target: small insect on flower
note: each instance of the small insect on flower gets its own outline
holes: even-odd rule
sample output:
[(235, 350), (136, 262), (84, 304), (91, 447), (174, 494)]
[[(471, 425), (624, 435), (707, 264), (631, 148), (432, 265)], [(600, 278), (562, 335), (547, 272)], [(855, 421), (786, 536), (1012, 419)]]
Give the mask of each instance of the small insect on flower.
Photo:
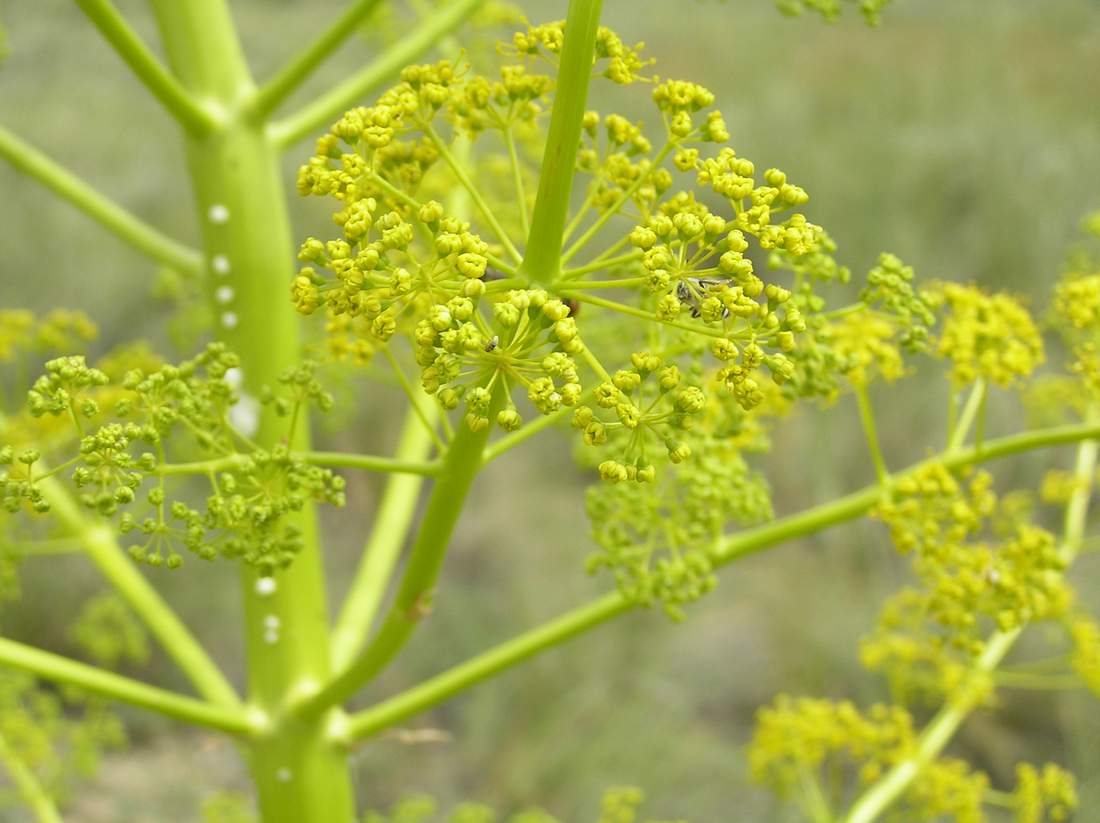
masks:
[[(691, 317), (696, 318), (700, 317), (702, 312), (700, 302), (706, 291), (713, 287), (720, 286), (724, 281), (711, 278), (688, 278), (678, 282), (676, 288), (676, 295), (680, 302), (688, 304), (691, 308)], [(729, 318), (729, 307), (723, 307), (723, 318)]]
[(484, 351), (487, 353), (490, 353), (497, 349), (499, 345), (499, 335), (494, 335), (484, 347)]

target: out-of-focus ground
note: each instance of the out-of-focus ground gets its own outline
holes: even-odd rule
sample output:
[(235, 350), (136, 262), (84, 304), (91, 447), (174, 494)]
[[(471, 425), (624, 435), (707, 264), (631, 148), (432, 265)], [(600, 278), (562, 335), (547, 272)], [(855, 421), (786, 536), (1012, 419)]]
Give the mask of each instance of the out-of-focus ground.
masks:
[[(810, 216), (828, 228), (858, 278), (883, 249), (895, 251), (927, 278), (970, 280), (1044, 299), (1082, 214), (1100, 204), (1100, 4), (1091, 0), (897, 0), (878, 30), (867, 29), (853, 13), (837, 25), (781, 18), (766, 0), (608, 0), (606, 18), (628, 41), (645, 39), (662, 75), (693, 79), (717, 91), (738, 151), (764, 167), (778, 165), (812, 194)], [(538, 802), (568, 821), (590, 819), (603, 786), (626, 783), (646, 788), (654, 815), (704, 822), (793, 820), (747, 782), (743, 751), (755, 709), (779, 691), (844, 696), (866, 702), (885, 697), (884, 685), (858, 668), (856, 643), (903, 572), (880, 527), (865, 521), (747, 559), (722, 573), (720, 587), (676, 626), (658, 614), (632, 615), (463, 695), (409, 726), (443, 729), (450, 741), (415, 745), (385, 736), (354, 756), (364, 804), (381, 807), (410, 791), (481, 800), (510, 808)], [(551, 434), (486, 472), (460, 527), (433, 619), (369, 696), (385, 695), (606, 589), (583, 573), (587, 542), (582, 490), (589, 479), (573, 466), (565, 440)], [(0, 71), (0, 119), (150, 221), (185, 240), (195, 237), (180, 145), (167, 120), (70, 3), (0, 3), (13, 54)], [(105, 344), (139, 336), (162, 340), (163, 314), (148, 307), (154, 267), (35, 185), (0, 164), (0, 305), (82, 307), (102, 326)], [(231, 745), (131, 711), (134, 746), (108, 763), (68, 816), (72, 821), (193, 821), (204, 792), (248, 786)], [(975, 715), (955, 748), (1004, 781), (1021, 758), (1062, 761), (1079, 774), (1084, 822), (1100, 807), (1100, 714), (1084, 693), (1012, 696), (1000, 712)], [(766, 466), (780, 514), (864, 485), (872, 475), (849, 398), (835, 408), (787, 423)], [(191, 565), (179, 574), (157, 573), (166, 593), (236, 678), (241, 674), (235, 578), (228, 564)], [(5, 628), (49, 647), (65, 647), (64, 624), (97, 583), (79, 560), (49, 560), (26, 568), (24, 600), (5, 616)], [(900, 388), (874, 391), (889, 462), (901, 467), (943, 440), (944, 383), (928, 368)], [(344, 3), (333, 0), (234, 0), (233, 6), (258, 74), (265, 76)], [(354, 477), (350, 509), (330, 518), (330, 562), (338, 590), (353, 563), (380, 486), (375, 478)], [(342, 443), (391, 443), (395, 423), (378, 409), (347, 419)], [(328, 63), (299, 101), (368, 59), (368, 47), (356, 42)], [(1098, 566), (1088, 557), (1077, 575), (1084, 603), (1096, 603)], [(294, 203), (301, 236), (326, 223), (320, 207)], [(1015, 398), (998, 392), (993, 432), (1018, 420)], [(565, 3), (542, 0), (523, 4), (533, 20), (562, 17)], [(1019, 461), (999, 467), (1002, 487), (1036, 474)], [(154, 35), (143, 3), (118, 3), (151, 40)], [(180, 685), (169, 664), (158, 658), (145, 676)], [(308, 143), (287, 155), (287, 175), (307, 155)]]

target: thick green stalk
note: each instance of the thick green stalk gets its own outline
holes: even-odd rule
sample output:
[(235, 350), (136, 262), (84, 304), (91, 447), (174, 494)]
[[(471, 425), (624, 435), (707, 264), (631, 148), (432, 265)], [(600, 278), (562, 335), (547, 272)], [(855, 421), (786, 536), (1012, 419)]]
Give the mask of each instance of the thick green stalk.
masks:
[[(339, 671), (349, 665), (369, 633), (406, 540), (423, 484), (423, 478), (412, 475), (393, 475), (388, 480), (360, 563), (332, 633), (332, 655), (334, 668)], [(404, 460), (421, 460), (431, 451), (433, 439), (413, 408), (406, 415), (395, 457)], [(432, 403), (427, 414), (438, 415), (437, 406)]]
[(18, 171), (36, 180), (86, 214), (127, 243), (156, 260), (184, 272), (196, 273), (201, 265), (201, 257), (197, 252), (163, 234), (91, 187), (84, 181), (6, 129), (0, 126), (0, 157), (4, 158)]
[(481, 6), (484, 0), (452, 0), (434, 11), (432, 15), (407, 36), (400, 39), (365, 67), (294, 114), (270, 127), (272, 140), (282, 148), (301, 139), (320, 129), (399, 73), (402, 68), (420, 57), (460, 25)]
[[(199, 98), (215, 98), (227, 113), (225, 126), (205, 136), (187, 135), (187, 155), (210, 273), (209, 292), (217, 308), (218, 336), (240, 355), (244, 392), (257, 397), (264, 385), (277, 385), (278, 374), (301, 359), (298, 320), (286, 293), (295, 270), (293, 243), (278, 155), (267, 135), (266, 124), (249, 116), (246, 106), (255, 92), (225, 0), (151, 0), (169, 60), (184, 86)], [(348, 768), (341, 752), (327, 742), (323, 726), (339, 718), (324, 716), (305, 724), (285, 716), (284, 707), (329, 679), (330, 667), (326, 600), (315, 512), (309, 504), (291, 520), (303, 545), (293, 564), (269, 580), (252, 568), (242, 572), (250, 701), (271, 719), (269, 730), (250, 746), (251, 766), (264, 823), (350, 823), (354, 817), (354, 799)], [(265, 408), (252, 437), (262, 444), (273, 444), (286, 435), (286, 422)], [(301, 420), (291, 448), (309, 451), (309, 421)]]
[[(571, 610), (549, 622), (521, 634), (406, 691), (352, 716), (344, 730), (346, 743), (352, 743), (361, 736), (370, 736), (444, 701), (493, 675), (632, 610), (632, 604), (616, 592), (584, 606)], [(838, 499), (728, 537), (720, 545), (716, 565), (726, 565), (738, 558), (806, 536), (862, 516), (882, 498), (884, 487), (877, 483)], [(1100, 437), (1100, 423), (1088, 423), (1036, 430), (987, 442), (979, 452), (973, 448), (942, 453), (898, 472), (894, 477), (901, 478), (919, 471), (934, 461), (941, 461), (951, 469), (1039, 449)]]
[(563, 234), (567, 216), (592, 68), (602, 0), (570, 0), (553, 106), (527, 245), (519, 273), (536, 283), (549, 284), (560, 276)]
[[(414, 543), (395, 598), (378, 632), (361, 655), (355, 659), (318, 693), (302, 703), (297, 712), (300, 716), (307, 717), (347, 699), (382, 670), (405, 644), (415, 628), (430, 612), (436, 584), (454, 528), (464, 507), (468, 493), (482, 464), (481, 457), (489, 436), (490, 427), (476, 433), (463, 424), (450, 444), (440, 472), (437, 476), (422, 519), (421, 528)], [(504, 395), (498, 386), (489, 413), (490, 420), (494, 418)]]
[(250, 717), (243, 706), (226, 707), (198, 700), (145, 684), (111, 672), (5, 638), (0, 638), (0, 663), (32, 673), (47, 680), (72, 685), (104, 697), (155, 711), (182, 721), (243, 736), (253, 734), (257, 729), (256, 719)]

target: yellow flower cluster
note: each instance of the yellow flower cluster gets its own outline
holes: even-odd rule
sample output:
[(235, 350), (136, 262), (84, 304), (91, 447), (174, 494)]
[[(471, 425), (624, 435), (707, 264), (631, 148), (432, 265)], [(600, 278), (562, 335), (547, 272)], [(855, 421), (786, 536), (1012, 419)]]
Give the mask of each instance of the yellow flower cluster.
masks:
[(894, 496), (879, 506), (875, 514), (888, 524), (899, 551), (914, 554), (913, 566), (922, 586), (919, 594), (912, 595), (910, 605), (943, 631), (942, 641), (969, 654), (980, 650), (987, 627), (980, 622), (983, 617), (1003, 632), (1031, 621), (1063, 615), (1073, 599), (1061, 575), (1066, 565), (1050, 532), (1011, 516), (1001, 525), (1002, 534), (987, 536), (986, 531), (999, 506), (988, 473), (978, 472), (965, 486), (941, 465), (933, 464), (914, 476), (899, 480)]
[(1028, 376), (1044, 361), (1044, 351), (1042, 337), (1031, 316), (1019, 300), (1007, 294), (987, 294), (977, 287), (945, 282), (934, 293), (935, 300), (945, 309), (936, 353), (952, 362), (950, 378), (956, 388), (966, 387), (980, 377), (998, 386), (1007, 387)]

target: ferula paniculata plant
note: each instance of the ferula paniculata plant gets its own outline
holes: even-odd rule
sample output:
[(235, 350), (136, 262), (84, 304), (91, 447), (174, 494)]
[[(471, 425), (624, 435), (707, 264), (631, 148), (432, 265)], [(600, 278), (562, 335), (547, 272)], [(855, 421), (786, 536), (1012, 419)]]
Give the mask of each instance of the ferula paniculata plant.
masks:
[[(372, 64), (295, 114), (276, 115), (287, 98), (377, 5), (360, 0), (265, 84), (252, 83), (223, 0), (152, 4), (171, 65), (163, 66), (107, 0), (78, 3), (183, 129), (204, 249), (179, 245), (1, 129), (2, 155), (162, 264), (156, 293), (178, 300), (191, 319), (169, 326), (179, 339), (208, 338), (187, 357), (164, 357), (138, 342), (95, 356), (96, 325), (80, 312), (0, 309), (0, 359), (5, 372), (0, 465), (0, 592), (14, 599), (22, 560), (72, 550), (86, 553), (116, 590), (88, 600), (68, 636), (78, 661), (2, 637), (0, 757), (22, 801), (43, 821), (56, 821), (74, 783), (125, 737), (109, 701), (131, 703), (236, 738), (245, 753), (263, 823), (352, 823), (356, 803), (347, 763), (351, 749), (516, 664), (636, 608), (653, 608), (680, 622), (717, 586), (720, 566), (866, 515), (912, 567), (912, 582), (888, 600), (858, 650), (862, 665), (885, 681), (879, 704), (783, 695), (761, 711), (749, 750), (750, 776), (815, 823), (1014, 819), (1019, 823), (1069, 820), (1078, 804), (1073, 775), (1055, 763), (1019, 763), (1010, 783), (944, 751), (970, 714), (998, 709), (1002, 690), (1079, 683), (1100, 694), (1100, 627), (1066, 577), (1086, 543), (1100, 432), (1100, 254), (1085, 246), (1071, 256), (1046, 311), (1035, 315), (1025, 299), (963, 282), (920, 282), (906, 262), (886, 252), (863, 277), (853, 277), (797, 179), (742, 155), (713, 89), (665, 74), (644, 46), (602, 25), (597, 0), (571, 0), (566, 21), (532, 24), (502, 5), (456, 0), (437, 6)], [(387, 669), (431, 610), (455, 527), (480, 469), (554, 427), (568, 440), (584, 475), (592, 548), (576, 565), (607, 579), (609, 593), (390, 697), (353, 711), (347, 703)], [(866, 436), (868, 487), (777, 519), (764, 460), (787, 417), (848, 401)], [(248, 681), (239, 691), (149, 582), (194, 559), (241, 567)], [(879, 444), (871, 392), (938, 363), (948, 412), (946, 442), (919, 464), (893, 469)], [(347, 471), (390, 474), (360, 566), (334, 620), (327, 617), (316, 506), (343, 507)], [(409, 407), (393, 456), (314, 450), (312, 421), (339, 408), (350, 376), (400, 386)], [(329, 203), (334, 228), (292, 245), (276, 154), (327, 125), (296, 177), (297, 192)], [(1061, 444), (1076, 445), (1076, 461), (1028, 487), (1002, 490), (987, 461)], [(427, 797), (411, 797), (365, 821), (495, 821), (491, 808), (467, 803), (445, 813)], [(119, 674), (147, 660), (155, 642), (178, 664), (199, 695), (193, 698)], [(989, 401), (1020, 396), (1035, 420), (1028, 430), (993, 437)], [(606, 793), (599, 823), (637, 821), (642, 793), (621, 787)], [(215, 794), (203, 807), (208, 821), (252, 821), (251, 799)], [(1054, 670), (1018, 639), (1036, 624), (1065, 664)], [(837, 17), (841, 2), (782, 1), (781, 11)], [(555, 820), (534, 809), (506, 818), (514, 823)], [(877, 24), (884, 0), (854, 4)], [(472, 14), (468, 45), (451, 33)], [(1100, 217), (1090, 218), (1085, 234), (1100, 241)], [(516, 29), (488, 48), (503, 23)], [(443, 57), (416, 62), (435, 45)]]

